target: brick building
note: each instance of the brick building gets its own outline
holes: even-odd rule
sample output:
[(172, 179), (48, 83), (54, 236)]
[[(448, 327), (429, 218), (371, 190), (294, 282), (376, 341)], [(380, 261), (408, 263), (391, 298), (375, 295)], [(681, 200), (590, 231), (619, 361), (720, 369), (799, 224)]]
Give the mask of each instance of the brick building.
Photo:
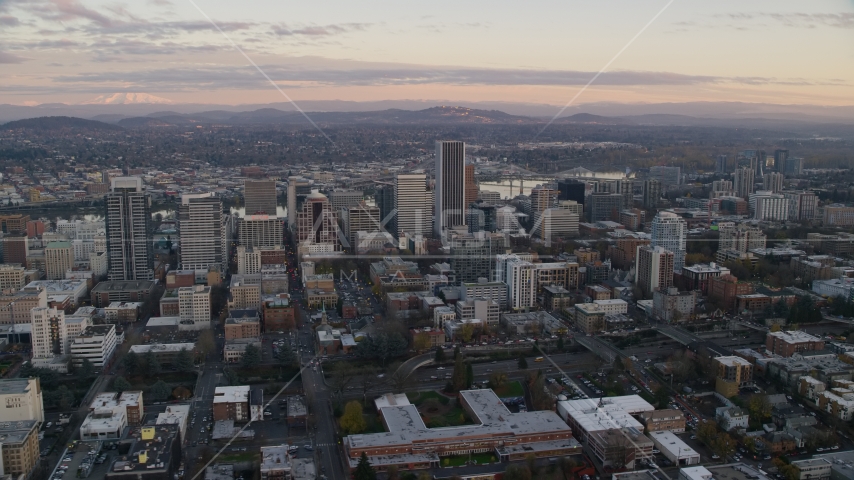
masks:
[(825, 341), (819, 338), (802, 331), (780, 331), (776, 332), (768, 332), (766, 339), (766, 347), (767, 351), (784, 357), (791, 357), (793, 354), (808, 351), (819, 351), (825, 349)]
[(295, 305), (291, 302), (290, 295), (286, 294), (281, 294), (271, 297), (265, 297), (262, 301), (262, 314), (263, 328), (265, 332), (283, 331), (289, 331), (298, 328), (297, 315)]
[(106, 281), (98, 283), (91, 291), (91, 299), (92, 305), (98, 308), (103, 308), (114, 302), (144, 302), (148, 299), (155, 287), (155, 282), (146, 280), (131, 280), (127, 281)]
[(722, 275), (719, 277), (713, 277), (708, 279), (708, 295), (710, 299), (719, 301), (725, 310), (731, 310), (735, 308), (738, 295), (746, 295), (754, 292), (754, 288), (752, 284), (744, 282), (739, 282), (737, 277), (731, 275)]
[(231, 310), (224, 326), (224, 335), (226, 341), (237, 339), (250, 338), (258, 338), (261, 334), (261, 325), (260, 318), (256, 310)]

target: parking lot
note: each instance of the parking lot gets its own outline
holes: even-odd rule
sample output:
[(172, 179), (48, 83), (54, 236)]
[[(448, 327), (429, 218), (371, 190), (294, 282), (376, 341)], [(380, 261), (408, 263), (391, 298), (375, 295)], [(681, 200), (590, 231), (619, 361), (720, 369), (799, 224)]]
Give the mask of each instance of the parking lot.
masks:
[(79, 478), (105, 478), (109, 468), (117, 453), (113, 445), (105, 447), (99, 440), (90, 442), (76, 442), (74, 449), (69, 449), (67, 454), (60, 461), (51, 477), (52, 480), (73, 480)]

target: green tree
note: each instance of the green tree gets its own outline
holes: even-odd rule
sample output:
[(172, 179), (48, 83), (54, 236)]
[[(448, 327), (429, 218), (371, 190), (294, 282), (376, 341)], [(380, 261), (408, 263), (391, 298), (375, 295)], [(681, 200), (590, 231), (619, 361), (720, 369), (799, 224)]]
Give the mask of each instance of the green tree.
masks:
[(359, 343), (356, 349), (356, 354), (362, 358), (375, 359), (380, 360), (381, 365), (385, 366), (390, 359), (404, 355), (408, 348), (408, 343), (404, 337), (398, 332), (382, 332), (366, 338)]
[(259, 348), (251, 344), (247, 344), (245, 348), (244, 353), (241, 360), (241, 364), (242, 368), (247, 369), (252, 369), (258, 367), (261, 362), (261, 352)]
[(298, 360), (289, 342), (287, 342), (277, 351), (277, 358), (282, 366), (287, 368), (296, 367), (298, 364)]
[(363, 452), (358, 463), (353, 475), (353, 480), (377, 480), (376, 472), (369, 462), (367, 455)]
[(122, 359), (122, 363), (128, 375), (136, 375), (137, 371), (139, 367), (139, 358), (137, 354), (133, 351), (129, 351)]
[(88, 358), (84, 358), (79, 369), (77, 373), (79, 378), (83, 379), (87, 379), (93, 376), (95, 367), (92, 363)]
[(503, 476), (503, 480), (532, 480), (532, 474), (530, 470), (526, 465), (516, 464), (510, 464), (506, 469)]
[(565, 347), (563, 336), (560, 336), (557, 341), (556, 347), (559, 352), (560, 352), (564, 351)]
[(494, 390), (503, 387), (507, 382), (507, 373), (503, 372), (495, 372), (489, 375), (489, 384), (490, 388)]
[(152, 400), (157, 401), (164, 401), (168, 399), (171, 394), (171, 390), (167, 384), (163, 380), (159, 380), (149, 388), (148, 394)]
[(63, 410), (68, 410), (73, 407), (75, 399), (74, 393), (64, 385), (61, 385), (57, 390), (59, 395), (58, 402), (59, 407)]
[(526, 359), (524, 355), (520, 355), (518, 359), (517, 365), (519, 369), (524, 370), (528, 368), (528, 364)]
[(391, 465), (386, 469), (387, 480), (400, 480), (399, 471), (398, 467), (395, 465)]
[(700, 440), (710, 446), (712, 441), (718, 433), (718, 429), (714, 422), (706, 420), (699, 422), (697, 429), (697, 435)]
[(148, 350), (143, 357), (146, 371), (146, 375), (151, 376), (155, 376), (161, 373), (162, 369), (161, 365), (159, 361), (155, 355), (152, 350)]
[(771, 416), (772, 407), (766, 395), (755, 394), (750, 397), (748, 401), (748, 410), (751, 419), (755, 419), (760, 422), (762, 422)]
[(460, 329), (459, 334), (463, 342), (468, 343), (472, 340), (474, 333), (474, 325), (471, 323), (464, 323)]
[(454, 368), (451, 381), (452, 383), (453, 390), (456, 391), (464, 390), (466, 388), (467, 380), (466, 367), (464, 363), (461, 355), (456, 357)]
[(226, 367), (227, 368), (223, 368), (223, 375), (228, 385), (234, 386), (236, 385), (240, 385), (241, 383), (240, 377), (234, 369)]
[(203, 330), (199, 335), (196, 344), (196, 348), (201, 358), (204, 359), (216, 348), (216, 344), (214, 336), (212, 330)]
[(444, 349), (440, 347), (436, 349), (436, 351), (434, 359), (435, 363), (443, 363), (445, 360)]
[(474, 378), (473, 367), (471, 363), (470, 362), (466, 362), (466, 388), (471, 388), (471, 387), (474, 382)]
[(193, 370), (194, 366), (192, 357), (188, 350), (183, 347), (176, 356), (175, 365), (176, 369), (181, 372), (189, 372)]
[(670, 397), (668, 391), (661, 385), (655, 392), (655, 396), (654, 398), (657, 404), (657, 409), (664, 409), (668, 408), (669, 400), (670, 402)]
[(120, 376), (114, 379), (113, 384), (113, 389), (120, 393), (128, 390), (133, 387), (124, 377)]
[(367, 426), (364, 418), (362, 404), (354, 400), (346, 404), (343, 415), (340, 417), (339, 422), (342, 430), (351, 435), (361, 433), (365, 430)]
[(735, 452), (736, 442), (727, 432), (720, 432), (708, 443), (711, 449), (722, 458), (726, 458)]

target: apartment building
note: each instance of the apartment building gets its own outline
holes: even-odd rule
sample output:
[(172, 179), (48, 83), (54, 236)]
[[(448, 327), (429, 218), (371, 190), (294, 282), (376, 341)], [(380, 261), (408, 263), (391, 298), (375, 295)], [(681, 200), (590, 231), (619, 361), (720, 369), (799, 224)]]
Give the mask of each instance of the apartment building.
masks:
[(790, 357), (796, 353), (812, 351), (819, 351), (825, 349), (825, 341), (819, 338), (802, 331), (780, 331), (776, 332), (768, 332), (766, 338), (766, 350), (771, 353), (785, 357)]
[(743, 358), (736, 356), (724, 356), (715, 358), (716, 372), (716, 391), (725, 397), (728, 398), (738, 394), (740, 388), (752, 384), (753, 380), (753, 368), (752, 364)]

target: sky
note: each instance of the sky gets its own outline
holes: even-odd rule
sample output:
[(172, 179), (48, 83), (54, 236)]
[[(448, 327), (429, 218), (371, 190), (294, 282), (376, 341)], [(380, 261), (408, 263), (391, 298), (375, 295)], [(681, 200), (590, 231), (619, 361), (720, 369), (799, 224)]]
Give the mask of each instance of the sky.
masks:
[(122, 92), (145, 93), (177, 103), (252, 104), (307, 100), (421, 100), (457, 102), (494, 101), (565, 105), (603, 68), (608, 67), (573, 103), (605, 102), (634, 103), (729, 101), (781, 104), (854, 105), (854, 0), (717, 0), (531, 0), (524, 2), (473, 0), (392, 1), (170, 0), (0, 0), (0, 103), (27, 105), (58, 102), (71, 104), (93, 102), (99, 97)]

